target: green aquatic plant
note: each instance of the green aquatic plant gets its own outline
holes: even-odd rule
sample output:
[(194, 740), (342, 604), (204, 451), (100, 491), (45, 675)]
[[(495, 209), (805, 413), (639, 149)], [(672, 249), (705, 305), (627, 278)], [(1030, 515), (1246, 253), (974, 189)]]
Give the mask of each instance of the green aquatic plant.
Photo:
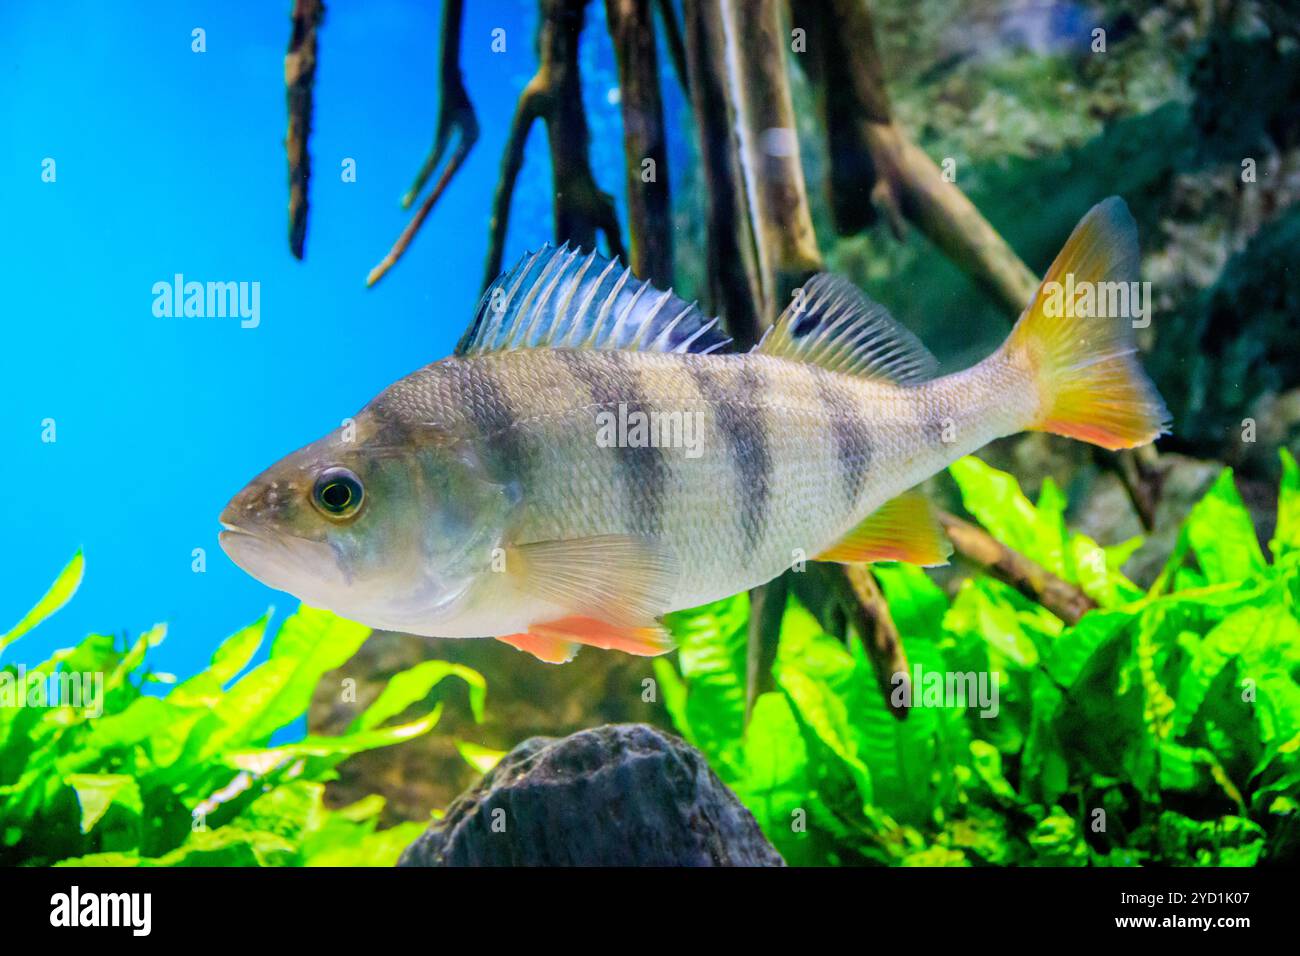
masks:
[[(438, 682), (453, 676), (468, 683), (474, 718), (482, 719), (486, 683), (475, 670), (443, 661), (427, 661), (397, 674), (340, 736), (294, 736), (286, 729), (303, 719), (320, 678), (350, 659), (371, 630), (304, 605), (280, 624), (264, 661), (249, 667), (267, 637), (270, 613), (221, 642), (205, 670), (182, 682), (148, 668), (147, 653), (165, 637), (160, 624), (127, 644), (107, 635), (93, 635), (35, 667), (0, 667), (0, 865), (390, 865), (427, 824), (413, 821), (379, 829), (383, 798), (374, 794), (340, 810), (326, 807), (324, 790), (338, 762), (355, 753), (400, 743), (430, 732), (440, 719), (440, 703), (396, 725), (389, 721), (425, 700)], [(78, 588), (85, 563), (78, 553), (36, 607), (0, 641), (0, 651), (59, 609)]]
[[(1049, 480), (1036, 503), (1025, 497), (1012, 477), (969, 457), (951, 467), (967, 508), (993, 535), (1084, 590), (1099, 606), (1071, 626), (992, 576), (968, 577), (951, 598), (916, 567), (879, 565), (876, 571), (910, 658), (911, 707), (899, 721), (877, 689), (871, 662), (859, 642), (846, 643), (823, 632), (813, 615), (792, 600), (787, 610), (774, 669), (775, 690), (759, 696), (745, 724), (745, 681), (748, 599), (743, 595), (670, 616), (670, 625), (682, 646), (677, 668), (664, 658), (654, 662), (675, 727), (705, 752), (722, 779), (735, 789), (788, 862), (809, 864), (982, 865), (1245, 865), (1294, 859), (1300, 849), (1300, 619), (1300, 471), (1286, 452), (1271, 561), (1266, 558), (1228, 469), (1189, 514), (1170, 559), (1150, 590), (1139, 589), (1118, 570), (1140, 540), (1105, 549), (1065, 525), (1066, 498)], [(951, 675), (997, 675), (993, 700), (941, 693)]]

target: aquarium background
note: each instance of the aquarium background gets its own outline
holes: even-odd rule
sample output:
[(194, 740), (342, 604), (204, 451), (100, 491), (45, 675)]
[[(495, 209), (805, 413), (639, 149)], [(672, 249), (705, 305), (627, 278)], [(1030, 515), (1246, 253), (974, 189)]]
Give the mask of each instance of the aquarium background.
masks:
[[(6, 543), (0, 629), (0, 678), (25, 665), (106, 675), (105, 714), (0, 707), (0, 864), (386, 865), (524, 739), (634, 720), (680, 736), (699, 751), (791, 865), (1104, 866), (1292, 864), (1300, 853), (1300, 358), (1300, 22), (1289, 6), (1267, 2), (886, 0), (869, 4), (893, 118), (1035, 273), (1045, 270), (1080, 216), (1105, 196), (1121, 195), (1136, 219), (1156, 316), (1138, 344), (1175, 421), (1154, 458), (1120, 458), (1041, 433), (996, 442), (924, 484), (929, 499), (1056, 576), (1095, 610), (1079, 618), (967, 559), (933, 571), (881, 564), (871, 571), (910, 668), (1004, 674), (1003, 710), (990, 720), (971, 707), (919, 708), (900, 721), (880, 669), (825, 568), (789, 581), (761, 687), (749, 683), (750, 595), (669, 616), (679, 652), (653, 660), (587, 650), (560, 668), (490, 641), (435, 641), (368, 629), (304, 606), (240, 573), (217, 546), (217, 514), (253, 474), (339, 424), (392, 381), (450, 352), (476, 307), (508, 121), (537, 63), (538, 3), (516, 0), (466, 3), (460, 62), (481, 130), (469, 158), (400, 262), (371, 290), (364, 280), (411, 218), (397, 203), (430, 148), (437, 112), (441, 3), (332, 0), (320, 29), (305, 262), (287, 248), (284, 60), (291, 3), (18, 3), (0, 3), (0, 258), (8, 281), (8, 337), (0, 364), (0, 430), (10, 482), (0, 521)], [(808, 203), (823, 263), (881, 301), (952, 370), (979, 360), (1005, 337), (1014, 314), (910, 219), (895, 233), (884, 219), (840, 235), (817, 82), (785, 55)], [(676, 289), (709, 299), (706, 181), (695, 114), (657, 29)], [(593, 175), (629, 229), (620, 91), (603, 1), (590, 0), (579, 55)], [(260, 283), (260, 323), (153, 316), (153, 285), (180, 273), (188, 280)], [(556, 237), (546, 129), (534, 126), (515, 192), (504, 264)]]
[[(471, 318), (479, 296), (488, 209), (505, 135), (504, 123), (485, 122), (479, 144), (431, 224), (390, 279), (367, 291), (364, 279), (410, 217), (397, 204), (432, 142), (439, 4), (394, 1), (330, 3), (328, 26), (338, 39), (321, 58), (317, 74), (311, 230), (305, 263), (291, 257), (285, 239), (283, 59), (289, 20), (284, 4), (142, 1), (130, 14), (98, 2), (0, 4), (0, 47), (8, 91), (0, 101), (0, 179), (6, 228), (0, 242), (10, 293), (9, 345), (3, 357), (3, 440), (8, 465), (31, 482), (32, 493), (0, 518), (5, 538), (16, 544), (4, 577), (0, 615), (15, 619), (79, 546), (92, 569), (72, 606), (31, 639), (32, 654), (47, 652), (95, 629), (134, 633), (166, 620), (171, 638), (158, 650), (159, 666), (185, 672), (208, 660), (210, 635), (228, 633), (274, 604), (286, 613), (294, 603), (241, 573), (217, 547), (217, 516), (228, 498), (271, 462), (336, 426), (394, 380), (449, 353)], [(535, 3), (470, 4), (464, 30), (486, 38), (494, 27), (508, 27), (507, 53), (493, 54), (486, 43), (466, 44), (462, 65), (483, 116), (507, 115), (534, 68)], [(244, 330), (232, 319), (154, 318), (152, 288), (180, 273), (196, 281), (259, 281), (261, 326)], [(543, 135), (534, 136), (519, 186), (507, 261), (550, 239), (549, 160)], [(619, 122), (609, 45), (589, 44), (588, 87), (597, 168), (619, 170), (621, 143), (601, 130)], [(193, 28), (207, 30), (207, 53), (191, 52)], [(342, 159), (356, 159), (356, 183), (341, 182)], [(193, 573), (191, 551), (207, 549), (207, 572)], [(45, 157), (56, 159), (57, 182), (40, 179)], [(56, 420), (56, 443), (40, 441), (45, 418)], [(622, 191), (622, 175), (608, 175), (607, 190)]]

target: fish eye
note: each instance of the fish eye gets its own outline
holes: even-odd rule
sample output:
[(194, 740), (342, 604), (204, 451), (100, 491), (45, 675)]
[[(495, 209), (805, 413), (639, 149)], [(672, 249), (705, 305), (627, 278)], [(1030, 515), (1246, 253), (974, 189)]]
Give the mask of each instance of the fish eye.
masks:
[(322, 472), (315, 483), (312, 498), (316, 507), (329, 517), (346, 517), (355, 513), (362, 504), (364, 494), (362, 484), (354, 473), (343, 467), (331, 467)]

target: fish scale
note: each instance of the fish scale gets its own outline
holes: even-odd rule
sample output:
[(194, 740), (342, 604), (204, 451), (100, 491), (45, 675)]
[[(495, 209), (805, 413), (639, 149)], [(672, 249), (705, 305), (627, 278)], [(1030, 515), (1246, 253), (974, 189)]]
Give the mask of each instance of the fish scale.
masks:
[[(1032, 398), (1024, 372), (992, 362), (918, 387), (868, 381), (760, 353), (708, 356), (640, 352), (523, 350), (444, 360), (414, 380), (428, 391), (421, 398), (405, 397), (400, 412), (453, 429), (487, 455), (505, 448), (503, 480), (520, 482), (521, 499), (510, 534), (514, 544), (615, 534), (651, 535), (660, 538), (681, 562), (674, 607), (692, 606), (764, 582), (799, 561), (818, 555), (885, 501), (992, 438), (1018, 431), (1034, 412), (1030, 401), (1007, 402), (1008, 394)], [(688, 459), (685, 448), (605, 448), (597, 443), (599, 412), (614, 414), (633, 393), (648, 412), (700, 413), (702, 455)], [(727, 417), (755, 422), (766, 448), (762, 474), (745, 473), (746, 450), (730, 440), (722, 423)], [(836, 422), (863, 434), (871, 461), (860, 470), (841, 455)], [(769, 488), (757, 537), (745, 521), (754, 484)], [(478, 430), (485, 415), (461, 412), (481, 404), (510, 411), (489, 434)], [(916, 440), (948, 417), (954, 441)], [(620, 382), (625, 384), (593, 399), (588, 381)], [(839, 491), (849, 479), (858, 485), (848, 508)], [(738, 384), (748, 376), (763, 380), (764, 389), (747, 391)], [(711, 398), (700, 385), (702, 373), (715, 384)], [(660, 511), (650, 515), (640, 506), (652, 501)]]

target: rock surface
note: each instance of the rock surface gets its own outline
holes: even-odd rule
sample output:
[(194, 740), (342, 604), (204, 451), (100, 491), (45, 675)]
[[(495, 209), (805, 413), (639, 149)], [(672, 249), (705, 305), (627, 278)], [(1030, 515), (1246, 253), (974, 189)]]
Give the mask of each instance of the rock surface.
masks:
[(585, 730), (563, 738), (532, 737), (515, 747), (480, 783), (453, 802), (446, 815), (407, 849), (398, 866), (565, 866), (782, 866), (784, 862), (765, 838), (751, 815), (708, 767), (702, 754), (676, 737), (644, 724), (617, 724)]

